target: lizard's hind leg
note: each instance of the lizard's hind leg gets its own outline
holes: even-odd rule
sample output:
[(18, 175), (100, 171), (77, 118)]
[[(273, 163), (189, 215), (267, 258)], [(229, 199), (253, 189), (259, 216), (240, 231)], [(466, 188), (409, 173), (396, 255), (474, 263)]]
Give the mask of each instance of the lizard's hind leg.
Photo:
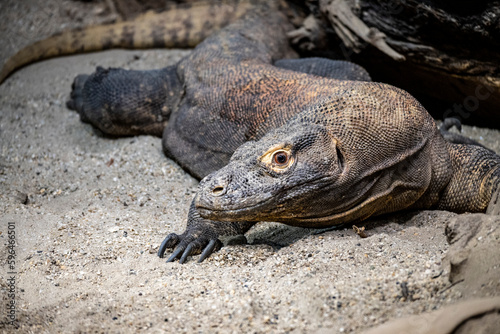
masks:
[(175, 65), (160, 70), (136, 71), (114, 68), (106, 69), (99, 67), (92, 75), (80, 75), (75, 78), (72, 88), (71, 98), (66, 106), (77, 111), (80, 115), (82, 121), (90, 123), (108, 135), (119, 136), (146, 134), (161, 136), (172, 110), (180, 100), (182, 87), (176, 75)]
[(447, 144), (452, 164), (453, 176), (447, 185), (440, 193), (440, 198), (437, 209), (453, 211), (458, 213), (469, 212), (484, 212), (488, 210), (488, 213), (493, 214), (498, 211), (498, 206), (500, 183), (500, 157), (491, 151), (477, 145), (461, 144)]

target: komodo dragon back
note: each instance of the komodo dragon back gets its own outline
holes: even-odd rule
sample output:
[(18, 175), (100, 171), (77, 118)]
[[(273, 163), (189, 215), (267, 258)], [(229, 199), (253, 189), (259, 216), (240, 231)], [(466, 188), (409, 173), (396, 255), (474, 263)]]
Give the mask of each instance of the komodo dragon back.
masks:
[(210, 1), (186, 5), (178, 5), (168, 11), (157, 13), (150, 11), (139, 16), (133, 20), (104, 25), (91, 26), (81, 29), (66, 31), (57, 34), (30, 45), (22, 49), (6, 61), (0, 73), (0, 84), (16, 70), (33, 62), (59, 56), (105, 50), (114, 48), (141, 49), (158, 47), (171, 48), (192, 48), (216, 31), (237, 19), (263, 1), (259, 0), (241, 0), (237, 1)]

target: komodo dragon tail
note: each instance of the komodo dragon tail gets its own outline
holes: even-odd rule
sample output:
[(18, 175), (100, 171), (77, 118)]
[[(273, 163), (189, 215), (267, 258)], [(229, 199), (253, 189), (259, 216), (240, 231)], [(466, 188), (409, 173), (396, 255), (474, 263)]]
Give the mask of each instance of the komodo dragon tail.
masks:
[(87, 27), (82, 29), (63, 32), (25, 47), (8, 59), (0, 73), (0, 84), (17, 69), (33, 62), (58, 56), (103, 50), (114, 48), (139, 49), (159, 47), (172, 48), (188, 48), (196, 46), (205, 38), (217, 30), (233, 21), (255, 6), (260, 1), (241, 0), (231, 1), (205, 2), (175, 7), (171, 10), (159, 13), (147, 12), (130, 21), (119, 22), (114, 24)]

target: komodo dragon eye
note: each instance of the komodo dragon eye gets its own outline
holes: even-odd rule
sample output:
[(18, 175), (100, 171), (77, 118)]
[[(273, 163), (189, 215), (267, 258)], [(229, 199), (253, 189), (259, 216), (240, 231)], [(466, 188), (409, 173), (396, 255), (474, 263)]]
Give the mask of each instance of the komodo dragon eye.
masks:
[(289, 147), (276, 147), (268, 150), (260, 159), (260, 163), (265, 166), (265, 168), (271, 169), (275, 172), (280, 173), (284, 172), (287, 170), (294, 164), (295, 160)]
[(282, 151), (278, 151), (276, 152), (275, 152), (272, 159), (274, 163), (280, 166), (282, 166), (286, 165), (289, 161), (290, 157), (288, 152)]

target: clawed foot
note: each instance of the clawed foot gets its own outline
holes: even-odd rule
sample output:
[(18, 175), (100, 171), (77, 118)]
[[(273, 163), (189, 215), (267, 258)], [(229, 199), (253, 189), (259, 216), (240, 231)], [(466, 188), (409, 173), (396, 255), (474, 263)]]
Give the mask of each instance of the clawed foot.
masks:
[(180, 256), (179, 263), (183, 264), (186, 260), (188, 256), (201, 253), (198, 263), (200, 263), (214, 252), (218, 250), (222, 247), (222, 243), (218, 238), (207, 236), (206, 231), (189, 231), (189, 230), (180, 235), (173, 233), (169, 234), (164, 240), (160, 246), (158, 252), (158, 257), (163, 258), (166, 250), (175, 247), (174, 251), (168, 259), (167, 262), (172, 262)]

